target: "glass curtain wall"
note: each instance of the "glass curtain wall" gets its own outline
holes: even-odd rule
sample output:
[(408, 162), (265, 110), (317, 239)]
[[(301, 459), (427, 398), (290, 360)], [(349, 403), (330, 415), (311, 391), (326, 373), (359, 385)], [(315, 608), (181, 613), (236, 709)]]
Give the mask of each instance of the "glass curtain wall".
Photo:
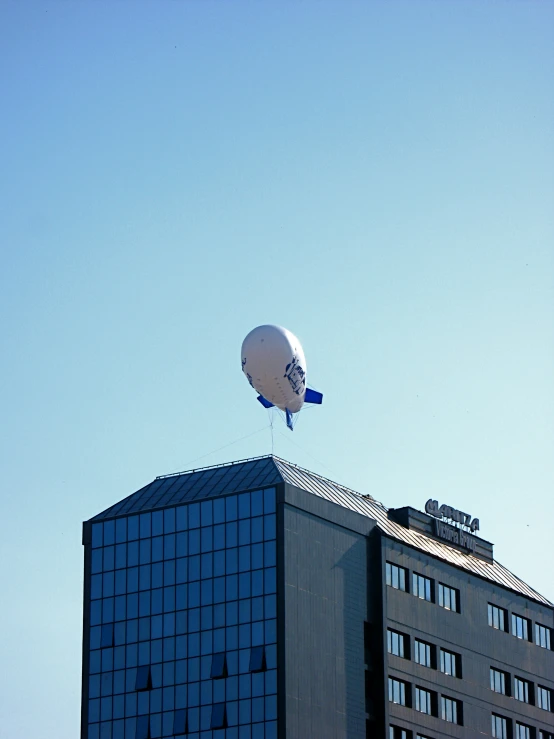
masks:
[(89, 644), (88, 739), (152, 739), (185, 736), (195, 739), (277, 739), (276, 568), (276, 488), (267, 489), (225, 496), (92, 524), (90, 588), (90, 632), (84, 635)]

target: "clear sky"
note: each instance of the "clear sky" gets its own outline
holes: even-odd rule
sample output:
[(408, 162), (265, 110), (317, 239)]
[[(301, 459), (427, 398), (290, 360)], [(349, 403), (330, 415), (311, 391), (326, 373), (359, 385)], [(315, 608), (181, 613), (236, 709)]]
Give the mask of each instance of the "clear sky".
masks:
[(269, 419), (240, 371), (240, 345), (248, 330), (262, 323), (281, 323), (299, 336), (307, 355), (309, 382), (325, 393), (325, 404), (302, 415), (293, 434), (275, 420), (274, 453), (383, 501), (386, 505), (422, 508), (430, 496), (481, 518), (481, 536), (494, 542), (496, 558), (553, 601), (554, 405), (554, 3), (529, 0), (339, 1), (44, 1), (0, 2), (0, 300), (2, 509), (0, 643), (0, 733), (10, 739), (73, 739), (79, 735), (82, 593), (81, 523), (162, 473), (270, 453)]

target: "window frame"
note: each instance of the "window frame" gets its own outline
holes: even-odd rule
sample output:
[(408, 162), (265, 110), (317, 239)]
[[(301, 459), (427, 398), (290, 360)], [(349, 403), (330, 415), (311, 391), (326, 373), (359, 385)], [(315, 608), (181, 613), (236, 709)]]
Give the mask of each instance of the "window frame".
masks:
[[(552, 629), (549, 627), (539, 623), (535, 622), (535, 644), (540, 647), (548, 650), (552, 650)], [(543, 643), (542, 635), (544, 635), (544, 643)]]
[[(446, 585), (440, 582), (438, 584), (438, 605), (446, 610), (456, 613), (460, 613), (460, 589)], [(445, 591), (448, 591), (448, 598), (445, 600)], [(452, 597), (454, 600), (454, 606), (452, 609)]]
[[(434, 581), (433, 579), (414, 571), (412, 574), (412, 587), (411, 591), (414, 596), (421, 600), (428, 602), (434, 603)], [(422, 589), (423, 591), (423, 595), (419, 594)]]
[[(510, 680), (510, 675), (506, 671), (495, 668), (491, 666), (490, 669), (490, 687), (491, 691), (496, 693), (500, 695), (504, 695), (509, 696), (510, 694), (509, 688)], [(501, 677), (504, 689), (502, 691), (496, 690), (494, 686), (496, 677), (497, 674)]]
[[(510, 731), (510, 719), (504, 716), (497, 714), (493, 712), (491, 715), (491, 736), (495, 739), (509, 739)], [(502, 729), (500, 734), (496, 734), (496, 725), (495, 719), (502, 722)]]
[[(462, 675), (461, 664), (461, 655), (441, 647), (439, 655), (439, 666), (440, 672), (446, 675), (461, 679)], [(450, 664), (453, 668), (453, 671), (449, 672), (446, 671), (446, 656)]]
[[(537, 707), (548, 712), (552, 712), (553, 708), (553, 690), (545, 686), (537, 685), (536, 698), (537, 698), (536, 703)], [(543, 705), (543, 695), (546, 694), (546, 706)]]
[[(388, 561), (386, 561), (385, 574), (385, 579), (386, 585), (394, 589), (404, 592), (409, 592), (408, 588), (409, 578), (409, 573), (408, 569)], [(396, 579), (397, 584), (394, 584)]]
[[(395, 677), (388, 676), (388, 701), (396, 705), (401, 705), (406, 707), (410, 707), (410, 699), (409, 692), (410, 683)], [(399, 697), (404, 700), (396, 701), (394, 700), (395, 686), (397, 683), (399, 687)], [(391, 699), (391, 691), (393, 696)]]
[[(511, 617), (511, 634), (517, 638), (526, 641), (530, 641), (531, 631), (531, 623), (529, 619), (516, 613), (512, 612)], [(518, 632), (519, 631), (518, 626), (521, 624), (524, 634), (520, 636)]]
[[(414, 654), (413, 661), (417, 664), (427, 667), (431, 669), (435, 669), (435, 645), (432, 644), (417, 638), (414, 638)], [(417, 658), (421, 652), (419, 645), (423, 645), (425, 649), (426, 656), (429, 655), (429, 662), (420, 662)]]
[[(387, 627), (387, 652), (395, 656), (405, 659), (409, 659), (409, 636), (403, 633)], [(397, 637), (396, 641), (399, 648), (398, 652), (393, 651), (395, 637)]]
[[(533, 739), (534, 734), (533, 729), (530, 725), (522, 723), (523, 722), (515, 721), (514, 739)], [(518, 730), (523, 729), (523, 732)]]
[(391, 724), (389, 724), (389, 739), (412, 739), (412, 734), (411, 730)]
[[(532, 683), (524, 678), (518, 676), (514, 676), (514, 681), (513, 698), (518, 701), (527, 704), (533, 704), (533, 696)], [(523, 697), (519, 697), (522, 695), (523, 693)]]
[[(416, 685), (415, 690), (414, 710), (415, 710), (425, 715), (436, 716), (437, 710), (436, 708), (437, 704), (436, 696), (437, 697), (436, 692), (420, 686)], [(425, 695), (425, 704), (428, 710), (422, 710), (421, 706), (421, 702), (420, 697), (423, 692)]]
[[(459, 700), (446, 695), (441, 695), (441, 711), (440, 718), (446, 722), (458, 725), (463, 725), (463, 713), (462, 702)], [(446, 717), (449, 713), (447, 705), (448, 703), (451, 707), (454, 720), (451, 721)]]
[[(488, 604), (488, 625), (492, 628), (507, 633), (508, 629), (508, 613), (506, 609), (489, 602)], [(495, 625), (496, 619), (499, 625)], [(502, 620), (502, 624), (500, 626), (500, 620)], [(502, 619), (499, 618), (501, 614)]]

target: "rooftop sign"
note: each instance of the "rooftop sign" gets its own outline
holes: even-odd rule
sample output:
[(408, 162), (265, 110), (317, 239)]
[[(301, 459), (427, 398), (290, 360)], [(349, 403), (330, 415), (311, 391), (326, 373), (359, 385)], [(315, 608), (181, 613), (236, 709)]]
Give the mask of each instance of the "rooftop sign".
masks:
[(440, 519), (445, 519), (458, 524), (468, 529), (473, 533), (480, 529), (478, 517), (472, 519), (471, 515), (458, 510), (450, 506), (444, 504), (439, 507), (438, 501), (429, 498), (425, 505), (425, 512), (434, 517)]
[[(435, 535), (444, 540), (469, 550), (474, 553), (476, 549), (476, 539), (469, 532), (473, 533), (479, 530), (479, 519), (473, 518), (468, 514), (444, 504), (440, 506), (437, 500), (429, 499), (425, 505), (425, 512), (435, 518)], [(441, 519), (445, 519), (456, 524), (460, 524), (460, 528), (443, 522)]]

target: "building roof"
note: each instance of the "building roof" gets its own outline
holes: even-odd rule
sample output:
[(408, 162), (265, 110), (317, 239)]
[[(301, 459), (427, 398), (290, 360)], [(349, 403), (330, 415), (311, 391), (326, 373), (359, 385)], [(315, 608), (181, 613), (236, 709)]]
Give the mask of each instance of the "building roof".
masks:
[(545, 605), (553, 606), (549, 601), (497, 561), (488, 562), (471, 554), (462, 553), (457, 549), (417, 531), (411, 530), (388, 518), (388, 509), (369, 495), (363, 495), (273, 455), (158, 477), (146, 486), (94, 517), (93, 521), (201, 500), (231, 493), (261, 488), (285, 482), (375, 520), (381, 531), (391, 538), (408, 545), (455, 566)]

